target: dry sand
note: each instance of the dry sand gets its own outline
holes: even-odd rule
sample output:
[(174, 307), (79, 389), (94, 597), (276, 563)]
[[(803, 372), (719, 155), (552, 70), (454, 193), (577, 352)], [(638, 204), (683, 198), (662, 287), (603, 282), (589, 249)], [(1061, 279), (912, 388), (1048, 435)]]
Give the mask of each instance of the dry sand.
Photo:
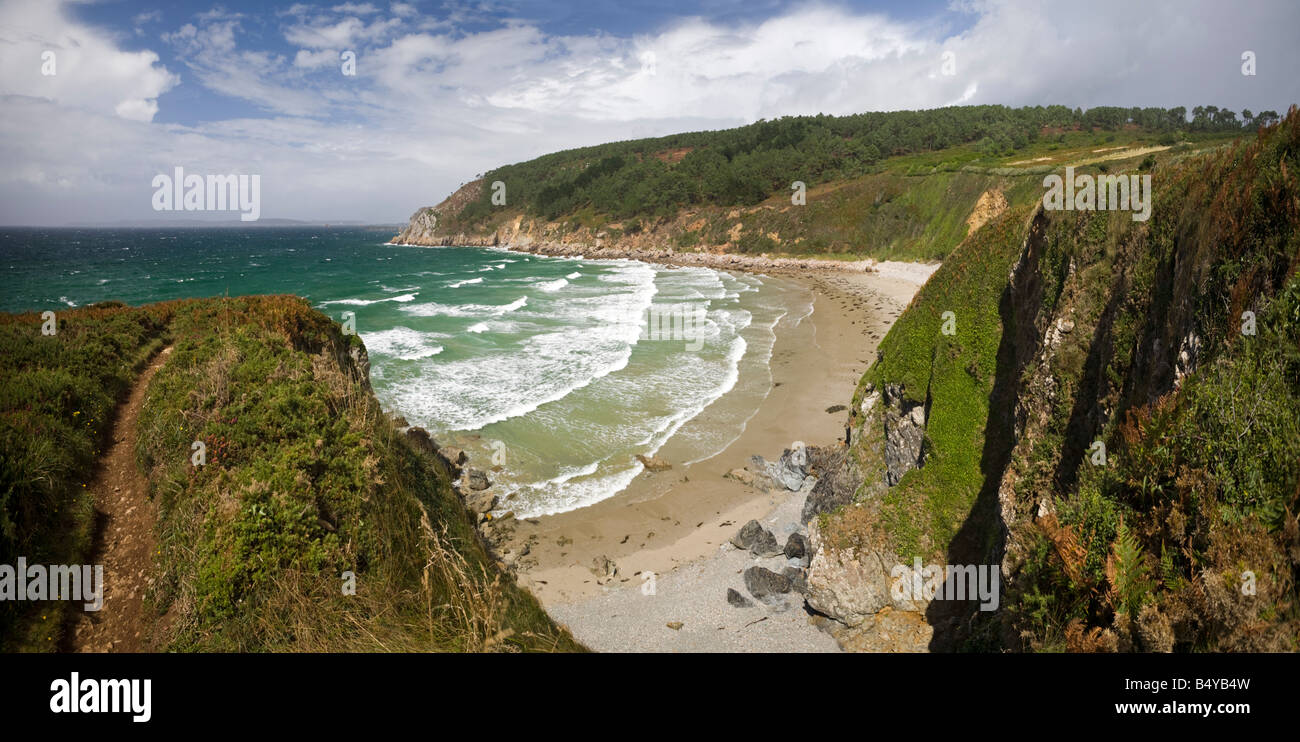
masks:
[[(599, 651), (838, 651), (835, 641), (812, 623), (796, 593), (786, 609), (765, 607), (735, 608), (725, 601), (728, 586), (746, 594), (740, 572), (754, 562), (778, 571), (786, 564), (785, 558), (757, 559), (727, 543), (748, 520), (758, 519), (784, 543), (790, 532), (803, 529), (796, 521), (806, 495), (792, 492), (764, 493), (725, 477), (726, 472), (746, 466), (754, 454), (773, 460), (798, 439), (808, 445), (827, 445), (843, 438), (848, 415), (846, 408), (828, 414), (827, 409), (848, 404), (858, 380), (873, 359), (878, 341), (937, 266), (882, 262), (874, 274), (849, 271), (782, 276), (813, 293), (813, 314), (778, 335), (771, 362), (774, 386), (737, 440), (713, 458), (657, 473), (645, 472), (617, 496), (576, 511), (519, 522), (512, 542), (530, 546), (518, 565), (520, 583), (537, 595), (548, 611), (588, 646)], [(607, 557), (619, 567), (617, 577), (601, 585), (592, 566)], [(651, 593), (648, 573), (655, 574)]]

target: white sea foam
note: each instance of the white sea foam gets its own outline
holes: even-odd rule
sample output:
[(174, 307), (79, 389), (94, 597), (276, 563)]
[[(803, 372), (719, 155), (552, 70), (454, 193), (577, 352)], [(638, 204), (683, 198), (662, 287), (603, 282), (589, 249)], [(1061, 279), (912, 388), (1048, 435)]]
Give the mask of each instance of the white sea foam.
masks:
[(392, 302), (405, 303), (413, 301), (419, 293), (415, 292), (387, 298), (369, 300), (363, 299), (344, 299), (332, 300), (321, 302), (321, 305), (338, 305), (367, 306), (383, 302)]
[(477, 278), (467, 279), (452, 282), (448, 284), (448, 288), (458, 288), (465, 285), (482, 283), (485, 280), (481, 277)]
[(417, 360), (433, 356), (443, 352), (444, 347), (433, 341), (437, 333), (423, 333), (401, 325), (390, 329), (376, 332), (362, 332), (361, 336), (369, 352), (391, 356), (404, 360)]
[(469, 318), (480, 317), (498, 316), (514, 311), (523, 307), (527, 304), (527, 296), (522, 296), (507, 305), (493, 305), (471, 304), (451, 305), (432, 302), (418, 304), (402, 307), (403, 311), (415, 316), (434, 316), (465, 317)]
[(546, 292), (554, 292), (559, 290), (568, 285), (568, 280), (563, 278), (555, 280), (538, 283), (536, 286), (539, 290)]

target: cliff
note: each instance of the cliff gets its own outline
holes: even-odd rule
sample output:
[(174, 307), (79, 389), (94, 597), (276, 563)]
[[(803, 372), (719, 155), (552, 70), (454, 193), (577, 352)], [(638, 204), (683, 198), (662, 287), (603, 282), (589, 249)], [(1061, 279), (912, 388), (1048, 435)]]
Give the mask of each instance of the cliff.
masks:
[(437, 206), (418, 209), (392, 243), (426, 246), (505, 246), (517, 251), (559, 256), (579, 254), (595, 258), (634, 258), (681, 264), (763, 269), (784, 258), (786, 268), (821, 269), (828, 258), (842, 263), (897, 258), (940, 260), (975, 226), (1006, 208), (1008, 197), (1023, 201), (1031, 192), (1034, 178), (1023, 173), (1006, 176), (971, 173), (944, 173), (918, 179), (883, 173), (830, 184), (811, 190), (806, 204), (794, 205), (788, 196), (774, 196), (752, 206), (731, 207), (699, 205), (654, 218), (620, 220), (590, 212), (552, 221), (516, 206), (493, 207), (485, 217), (464, 217), (465, 211), (483, 193), (483, 180), (468, 183)]
[[(1047, 211), (1037, 204), (1015, 206), (983, 226), (954, 251), (887, 335), (852, 401), (851, 441), (836, 476), (849, 504), (810, 514), (813, 546), (808, 603), (839, 621), (845, 646), (877, 649), (903, 613), (926, 626), (927, 640), (902, 648), (1103, 651), (1296, 651), (1299, 633), (1300, 463), (1294, 453), (1300, 445), (1300, 230), (1300, 115), (1293, 109), (1283, 122), (1226, 148), (1196, 156), (1169, 153), (1154, 164), (1155, 205), (1149, 221), (1134, 221), (1127, 211)], [(974, 600), (890, 593), (918, 559), (925, 565), (995, 565), (1002, 587), (996, 610), (981, 610)]]

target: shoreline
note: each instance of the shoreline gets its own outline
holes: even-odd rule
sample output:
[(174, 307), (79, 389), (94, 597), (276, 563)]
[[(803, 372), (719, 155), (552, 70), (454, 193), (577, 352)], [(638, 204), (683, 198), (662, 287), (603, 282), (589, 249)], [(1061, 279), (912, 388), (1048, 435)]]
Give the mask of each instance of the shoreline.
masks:
[(500, 244), (479, 238), (466, 238), (462, 241), (453, 241), (449, 238), (435, 244), (409, 243), (390, 241), (384, 244), (407, 247), (476, 247), (493, 248), (520, 254), (591, 260), (631, 260), (672, 267), (699, 267), (786, 276), (798, 279), (808, 277), (807, 271), (832, 274), (876, 274), (916, 283), (919, 288), (941, 263), (921, 263), (905, 261), (878, 261), (874, 259), (846, 260), (813, 257), (779, 256), (683, 251), (670, 249), (628, 249), (580, 244), (532, 243)]
[[(762, 559), (729, 543), (747, 522), (756, 520), (784, 545), (792, 533), (808, 534), (799, 518), (807, 492), (764, 487), (746, 475), (727, 476), (736, 469), (755, 470), (751, 457), (774, 461), (797, 441), (810, 447), (839, 445), (845, 437), (852, 393), (875, 356), (878, 343), (940, 264), (784, 258), (647, 250), (573, 250), (574, 246), (444, 245), (483, 247), (518, 253), (590, 260), (632, 260), (669, 267), (694, 266), (756, 274), (788, 283), (791, 290), (807, 292), (812, 312), (778, 331), (768, 364), (772, 385), (735, 439), (711, 458), (696, 460), (666, 442), (658, 455), (669, 468), (643, 471), (621, 493), (571, 511), (521, 519), (509, 512), (481, 520), (477, 530), (495, 559), (583, 644), (597, 651), (686, 651), (841, 652), (828, 619), (806, 612), (801, 594), (790, 592), (771, 604), (755, 601), (743, 608), (729, 604), (729, 588), (749, 598), (741, 572), (753, 565), (776, 571), (807, 564), (780, 554)], [(699, 415), (725, 414), (711, 405)], [(475, 495), (460, 489), (468, 507)]]
[(778, 571), (787, 563), (782, 556), (759, 560), (732, 547), (728, 542), (748, 520), (759, 520), (783, 545), (791, 532), (806, 532), (797, 520), (806, 495), (784, 490), (765, 492), (726, 476), (729, 471), (749, 466), (754, 454), (773, 461), (797, 439), (809, 446), (832, 445), (843, 439), (852, 392), (874, 356), (876, 345), (910, 301), (933, 268), (924, 265), (924, 273), (850, 271), (780, 276), (812, 294), (813, 313), (778, 335), (770, 363), (773, 385), (739, 436), (714, 457), (658, 472), (643, 472), (618, 495), (576, 510), (513, 522), (510, 535), (495, 533), (495, 549), (544, 608), (587, 646), (602, 651), (839, 651), (835, 639), (809, 621), (800, 598), (775, 609), (761, 605), (739, 609), (726, 603), (727, 587), (746, 594), (740, 571), (754, 563)]

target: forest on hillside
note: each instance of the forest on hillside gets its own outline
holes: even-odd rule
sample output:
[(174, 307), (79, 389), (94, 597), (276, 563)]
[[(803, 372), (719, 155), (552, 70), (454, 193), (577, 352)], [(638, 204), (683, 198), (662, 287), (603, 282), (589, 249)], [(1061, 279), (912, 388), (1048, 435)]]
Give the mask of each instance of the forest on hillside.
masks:
[[(1130, 131), (1160, 134), (1164, 144), (1225, 132), (1250, 131), (1279, 121), (1276, 111), (1238, 112), (1215, 106), (1196, 106), (1189, 117), (1186, 108), (1095, 107), (1087, 110), (1057, 105), (1014, 108), (998, 105), (952, 107), (922, 111), (873, 112), (846, 116), (799, 116), (760, 121), (733, 129), (685, 133), (655, 138), (623, 141), (553, 153), (529, 161), (500, 167), (483, 174), (484, 184), (505, 183), (508, 205), (552, 221), (585, 209), (617, 219), (662, 217), (694, 204), (749, 206), (790, 188), (793, 179), (813, 184), (870, 173), (885, 158), (970, 144), (990, 155), (1008, 155), (1046, 137), (1062, 139), (1068, 131)], [(457, 214), (442, 214), (464, 228), (481, 224), (494, 210), (493, 189), (487, 186)]]

